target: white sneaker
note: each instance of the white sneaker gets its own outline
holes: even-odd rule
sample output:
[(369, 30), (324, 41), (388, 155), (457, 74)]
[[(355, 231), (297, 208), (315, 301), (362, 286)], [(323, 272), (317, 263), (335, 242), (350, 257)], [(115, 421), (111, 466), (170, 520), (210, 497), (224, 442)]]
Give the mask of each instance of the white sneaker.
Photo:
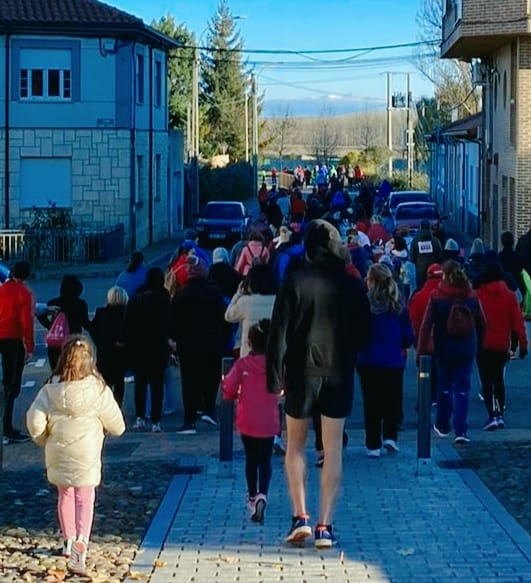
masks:
[(85, 574), (86, 568), (87, 544), (82, 540), (78, 540), (73, 543), (70, 558), (68, 564), (69, 570), (75, 573), (80, 574)]
[(162, 432), (162, 429), (160, 423), (153, 423), (152, 426), (151, 431), (154, 433), (158, 433)]
[(65, 540), (63, 540), (63, 544), (62, 555), (65, 557), (69, 558), (71, 555), (72, 548), (74, 541), (73, 537)]
[(380, 449), (376, 449), (372, 450), (371, 449), (367, 449), (367, 454), (369, 458), (374, 458), (372, 459), (379, 458), (381, 454), (381, 450)]
[(132, 425), (132, 430), (138, 431), (143, 430), (145, 430), (146, 426), (145, 420), (143, 418), (137, 417), (135, 422), (133, 426)]
[(399, 448), (396, 441), (391, 439), (388, 439), (384, 440), (383, 446), (386, 451), (390, 453), (397, 453), (399, 450)]

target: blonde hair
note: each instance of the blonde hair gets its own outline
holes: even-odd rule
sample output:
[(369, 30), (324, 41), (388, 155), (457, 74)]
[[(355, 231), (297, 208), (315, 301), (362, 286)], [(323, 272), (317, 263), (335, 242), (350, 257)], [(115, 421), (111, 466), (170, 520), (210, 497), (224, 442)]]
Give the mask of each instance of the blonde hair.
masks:
[(123, 287), (117, 286), (113, 286), (108, 290), (107, 295), (107, 303), (109, 306), (120, 305), (126, 305), (129, 298), (127, 292)]
[(373, 288), (369, 290), (368, 295), (372, 313), (382, 313), (388, 311), (399, 313), (403, 310), (403, 305), (400, 291), (391, 271), (388, 266), (383, 263), (378, 263), (370, 266), (367, 275), (367, 279), (374, 283)]
[(443, 271), (444, 277), (452, 287), (462, 289), (466, 289), (470, 287), (470, 283), (466, 273), (460, 266), (457, 262), (452, 260), (447, 260), (443, 265)]
[(92, 375), (99, 379), (104, 387), (105, 382), (97, 370), (95, 362), (95, 352), (94, 347), (91, 341), (88, 337), (81, 334), (78, 334), (69, 336), (63, 345), (61, 353), (54, 371), (54, 374), (59, 376), (61, 381), (65, 382), (81, 380)]

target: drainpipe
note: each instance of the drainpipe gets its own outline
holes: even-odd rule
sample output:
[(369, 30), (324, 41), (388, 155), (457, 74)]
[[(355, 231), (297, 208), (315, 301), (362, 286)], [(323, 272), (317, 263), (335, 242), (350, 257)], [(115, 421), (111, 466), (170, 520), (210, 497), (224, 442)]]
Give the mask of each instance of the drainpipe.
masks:
[(482, 201), (482, 177), (483, 155), (483, 144), (481, 139), (472, 139), (472, 137), (469, 141), (477, 144), (478, 148), (478, 155), (479, 171), (477, 179), (477, 237), (481, 237), (481, 230), (482, 210), (483, 206)]
[(148, 230), (149, 244), (153, 244), (153, 206), (154, 202), (153, 183), (153, 152), (154, 148), (153, 133), (153, 112), (154, 102), (153, 95), (154, 91), (153, 74), (153, 47), (150, 45), (149, 54), (149, 96), (149, 125), (148, 148), (149, 152), (148, 173), (149, 177), (148, 196)]
[(132, 73), (133, 81), (132, 104), (131, 119), (130, 142), (130, 218), (131, 240), (131, 246), (132, 250), (136, 249), (136, 161), (136, 95), (137, 91), (136, 58), (136, 42), (132, 42)]
[(9, 198), (10, 184), (10, 156), (9, 152), (10, 146), (10, 52), (11, 54), (10, 45), (11, 36), (7, 33), (6, 37), (5, 54), (5, 112), (4, 110), (5, 118), (4, 151), (4, 228), (9, 230), (10, 222), (10, 202)]

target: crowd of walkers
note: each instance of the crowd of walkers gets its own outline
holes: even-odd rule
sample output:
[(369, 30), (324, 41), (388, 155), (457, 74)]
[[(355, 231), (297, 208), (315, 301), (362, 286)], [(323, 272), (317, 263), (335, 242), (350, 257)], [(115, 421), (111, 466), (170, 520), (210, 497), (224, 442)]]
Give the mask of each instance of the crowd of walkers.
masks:
[[(457, 445), (470, 442), (467, 419), (473, 367), (477, 364), (487, 416), (483, 430), (504, 429), (504, 369), (508, 359), (527, 355), (528, 343), (523, 313), (529, 255), (515, 248), (511, 233), (501, 235), (502, 251), (488, 250), (480, 239), (475, 239), (467, 258), (457, 242), (423, 223), (417, 236), (394, 231), (381, 210), (385, 192), (363, 187), (355, 198), (329, 178), (304, 199), (297, 188), (283, 196), (271, 189), (260, 199), (261, 215), (250, 227), (248, 236), (229, 248), (217, 247), (210, 256), (198, 244), (195, 231), (188, 231), (166, 270), (145, 266), (143, 254), (136, 251), (107, 294), (107, 301), (90, 320), (80, 279), (66, 274), (61, 283), (59, 296), (50, 299), (38, 316), (49, 335), (48, 356), (52, 374), (26, 415), (31, 438), (45, 447), (48, 478), (59, 490), (59, 514), (66, 556), (70, 556), (72, 570), (84, 570), (104, 432), (120, 434), (125, 428), (122, 412), (125, 374), (134, 373), (135, 420), (131, 430), (161, 432), (164, 409), (171, 408), (168, 368), (179, 359), (184, 417), (177, 434), (197, 435), (199, 421), (215, 427), (222, 357), (231, 356), (236, 362), (221, 382), (222, 398), (237, 400), (237, 425), (246, 455), (247, 503), (252, 521), (264, 521), (274, 452), (285, 455), (286, 476), (294, 515), (285, 542), (298, 545), (313, 534), (318, 549), (334, 545), (332, 517), (342, 471), (342, 449), (346, 443), (345, 420), (351, 414), (356, 370), (362, 392), (367, 456), (373, 459), (399, 453), (399, 433), (403, 420), (404, 372), (410, 347), (413, 354), (432, 356), (432, 403), (437, 406), (433, 430), (441, 439), (453, 432)], [(7, 400), (4, 416), (5, 439), (14, 443), (28, 439), (12, 425), (13, 402), (18, 394), (24, 360), (33, 349), (31, 300), (24, 283), (30, 272), (27, 264), (19, 263), (0, 290), (0, 347)], [(305, 446), (310, 423), (316, 432), (317, 465), (322, 472), (318, 518), (313, 530), (307, 506)], [(58, 331), (59, 314), (64, 314), (62, 346), (50, 340)], [(57, 445), (65, 434), (76, 451)], [(286, 424), (287, 446), (282, 441), (282, 425)]]

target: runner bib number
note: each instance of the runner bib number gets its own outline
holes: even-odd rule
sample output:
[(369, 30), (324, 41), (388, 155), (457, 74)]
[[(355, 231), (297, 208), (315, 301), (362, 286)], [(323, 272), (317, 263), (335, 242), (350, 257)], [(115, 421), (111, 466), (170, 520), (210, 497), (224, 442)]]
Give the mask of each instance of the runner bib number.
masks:
[(433, 246), (431, 241), (420, 241), (419, 240), (418, 245), (419, 254), (429, 254), (433, 253)]

